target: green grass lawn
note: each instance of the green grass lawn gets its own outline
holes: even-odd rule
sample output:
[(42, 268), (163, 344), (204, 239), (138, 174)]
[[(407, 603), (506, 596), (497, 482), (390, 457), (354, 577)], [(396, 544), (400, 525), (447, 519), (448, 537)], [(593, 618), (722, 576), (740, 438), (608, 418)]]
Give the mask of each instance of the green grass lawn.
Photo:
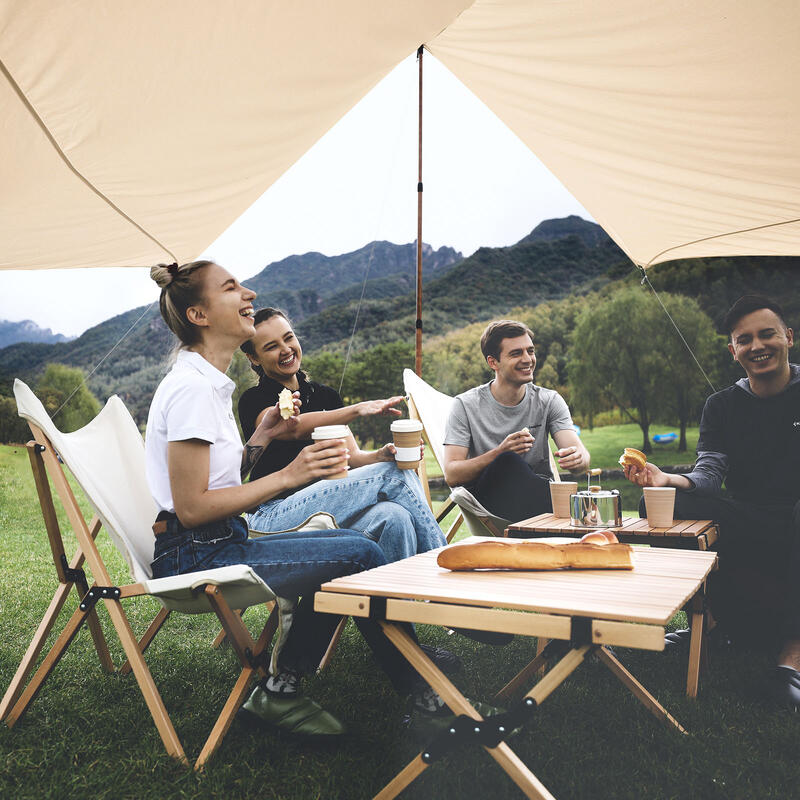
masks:
[[(189, 798), (361, 799), (370, 797), (419, 752), (419, 744), (401, 724), (405, 703), (392, 692), (351, 622), (328, 672), (309, 681), (307, 692), (346, 721), (350, 734), (327, 749), (234, 725), (203, 775), (197, 775), (166, 756), (133, 677), (102, 674), (88, 634), (83, 629), (26, 715), (12, 730), (0, 723), (0, 797), (62, 800), (67, 797), (180, 799)], [(800, 775), (796, 758), (798, 716), (765, 704), (760, 683), (769, 663), (767, 657), (736, 652), (715, 655), (697, 701), (684, 697), (686, 660), (684, 656), (619, 650), (620, 659), (690, 731), (684, 737), (659, 724), (597, 663), (586, 663), (544, 703), (528, 727), (513, 742), (514, 749), (557, 798), (797, 798)], [(0, 689), (4, 692), (55, 589), (54, 572), (24, 448), (0, 447), (0, 545), (5, 567), (0, 604)], [(209, 648), (218, 627), (211, 615), (171, 618), (148, 652), (146, 658), (189, 757), (196, 757), (239, 671), (231, 650)], [(521, 793), (483, 751), (458, 752), (432, 767), (403, 794), (402, 798), (520, 798)], [(481, 646), (433, 627), (420, 626), (419, 637), (458, 652), (466, 667), (454, 681), (469, 698), (487, 699), (532, 657), (532, 641), (519, 638), (503, 649)], [(134, 629), (141, 634), (158, 607), (153, 600), (125, 601)], [(123, 563), (102, 532), (98, 542), (116, 581), (129, 582)], [(99, 613), (117, 665), (124, 657), (103, 609)], [(244, 617), (255, 626), (264, 616), (258, 608)], [(68, 554), (75, 545), (66, 534)], [(74, 610), (74, 595), (66, 605)]]

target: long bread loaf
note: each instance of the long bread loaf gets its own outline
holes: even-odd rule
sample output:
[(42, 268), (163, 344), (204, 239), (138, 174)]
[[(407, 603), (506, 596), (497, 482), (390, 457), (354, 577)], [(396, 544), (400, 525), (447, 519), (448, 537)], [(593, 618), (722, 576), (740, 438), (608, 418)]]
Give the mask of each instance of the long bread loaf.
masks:
[(446, 547), (438, 555), (437, 562), (441, 567), (451, 570), (503, 569), (518, 570), (552, 570), (565, 568), (582, 569), (632, 569), (632, 547), (627, 544), (598, 544), (583, 542), (556, 544), (523, 540), (519, 541), (493, 541), (457, 544)]

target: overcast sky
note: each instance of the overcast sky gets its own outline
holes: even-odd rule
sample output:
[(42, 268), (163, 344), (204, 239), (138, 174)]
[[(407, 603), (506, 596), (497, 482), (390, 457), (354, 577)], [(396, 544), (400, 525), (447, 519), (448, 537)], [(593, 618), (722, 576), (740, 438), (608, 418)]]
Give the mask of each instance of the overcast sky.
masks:
[[(290, 255), (314, 251), (335, 255), (355, 250), (376, 239), (408, 244), (416, 239), (417, 127), (417, 60), (413, 56), (404, 61), (271, 187), (261, 198), (201, 255), (215, 259), (244, 281), (270, 263)], [(592, 218), (518, 138), (428, 52), (424, 55), (423, 240), (437, 247), (448, 244), (467, 256), (481, 246), (505, 246), (517, 242), (544, 219), (575, 215)], [(76, 335), (116, 314), (158, 299), (146, 268), (21, 271), (0, 271), (0, 319), (33, 321), (58, 333)]]

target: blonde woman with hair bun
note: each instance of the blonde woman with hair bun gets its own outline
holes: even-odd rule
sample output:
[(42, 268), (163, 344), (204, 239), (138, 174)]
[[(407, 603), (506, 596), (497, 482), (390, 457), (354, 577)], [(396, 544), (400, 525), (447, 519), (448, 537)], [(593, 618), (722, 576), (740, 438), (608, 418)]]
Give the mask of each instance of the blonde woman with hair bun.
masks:
[[(176, 362), (157, 388), (149, 411), (145, 449), (147, 480), (159, 510), (154, 526), (155, 540), (152, 576), (161, 577), (235, 564), (248, 564), (279, 597), (300, 598), (286, 642), (278, 657), (277, 671), (257, 686), (243, 707), (246, 717), (302, 735), (335, 736), (345, 729), (335, 717), (298, 692), (299, 678), (316, 670), (339, 619), (313, 611), (314, 594), (323, 582), (386, 563), (379, 546), (357, 532), (345, 530), (282, 533), (250, 540), (242, 513), (284, 492), (341, 471), (348, 457), (342, 440), (327, 440), (306, 448), (285, 469), (242, 485), (255, 456), (296, 425), (299, 400), (295, 400), (295, 416), (283, 420), (276, 405), (267, 411), (243, 449), (231, 406), (234, 384), (226, 374), (235, 350), (254, 335), (253, 304), (255, 293), (241, 285), (234, 276), (212, 261), (153, 266), (151, 276), (161, 289), (160, 302), (161, 316), (180, 342)], [(370, 619), (355, 621), (397, 691), (413, 696), (413, 706), (420, 711), (439, 711), (443, 704)]]

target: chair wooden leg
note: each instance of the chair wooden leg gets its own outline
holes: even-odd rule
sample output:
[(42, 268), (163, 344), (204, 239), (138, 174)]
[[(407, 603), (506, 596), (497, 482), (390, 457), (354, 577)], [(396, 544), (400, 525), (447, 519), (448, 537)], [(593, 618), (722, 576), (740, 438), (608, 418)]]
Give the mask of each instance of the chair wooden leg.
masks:
[(185, 753), (147, 665), (126, 615), (118, 600), (103, 599), (106, 607), (151, 715), (167, 752), (170, 756), (186, 763)]
[(450, 512), (456, 505), (454, 501), (449, 499), (446, 503), (436, 516), (437, 523), (441, 523), (442, 521)]
[(52, 600), (39, 625), (20, 663), (18, 668), (7, 689), (0, 704), (0, 720), (5, 719), (12, 707), (23, 690), (25, 683), (66, 600), (71, 588), (70, 584), (60, 584), (56, 590)]
[[(34, 480), (59, 582), (53, 598), (36, 631), (0, 704), (0, 720), (5, 719), (12, 707), (17, 701), (73, 585), (81, 600), (88, 588), (81, 573), (78, 583), (74, 573), (84, 565), (84, 554), (79, 548), (71, 561), (67, 563), (58, 521), (42, 456), (37, 443), (31, 440), (27, 445)], [(88, 620), (90, 630), (102, 669), (113, 673), (113, 663), (97, 615), (93, 610)], [(96, 516), (87, 530), (93, 541), (96, 537), (102, 525)]]
[(255, 673), (254, 669), (244, 667), (218, 718), (194, 765), (194, 769), (198, 771), (202, 770), (207, 762), (220, 746), (222, 740), (232, 725), (236, 714), (248, 695), (251, 680)]
[(456, 518), (449, 528), (447, 532), (445, 537), (448, 544), (450, 544), (456, 533), (460, 528), (464, 521), (463, 515), (460, 511)]
[[(211, 645), (212, 649), (216, 649), (220, 647), (225, 640), (227, 635), (223, 627), (218, 633)], [(246, 609), (239, 609), (235, 611), (242, 618)]]
[(251, 680), (257, 674), (266, 675), (263, 666), (255, 666), (269, 645), (277, 629), (279, 612), (276, 604), (273, 603), (268, 619), (257, 642), (253, 642), (252, 637), (239, 616), (227, 604), (217, 586), (207, 586), (205, 592), (221, 623), (242, 665), (242, 670), (194, 766), (194, 770), (201, 770), (220, 746), (248, 692)]
[[(95, 609), (92, 609), (87, 619), (87, 623), (102, 669), (109, 673), (114, 673), (114, 664), (101, 626)], [(103, 525), (98, 517), (93, 517), (89, 525), (89, 534), (94, 541)], [(83, 554), (79, 551), (73, 559), (73, 563), (80, 565), (84, 559)], [(83, 599), (81, 592), (85, 593), (88, 589), (75, 584), (76, 591), (78, 591), (80, 599)]]
[[(147, 649), (169, 616), (171, 612), (165, 608), (162, 607), (153, 620), (147, 630), (138, 643), (140, 651), (144, 653)], [(129, 660), (126, 660), (119, 670), (121, 675), (128, 675), (131, 671), (131, 666)]]
[(76, 609), (42, 663), (11, 709), (7, 713), (5, 719), (7, 725), (12, 728), (17, 720), (22, 716), (33, 701), (49, 676), (64, 654), (86, 618), (87, 614), (79, 609)]
[(342, 617), (339, 622), (331, 638), (331, 640), (318, 666), (317, 671), (320, 672), (328, 667), (332, 659), (339, 641), (347, 622), (348, 617)]

